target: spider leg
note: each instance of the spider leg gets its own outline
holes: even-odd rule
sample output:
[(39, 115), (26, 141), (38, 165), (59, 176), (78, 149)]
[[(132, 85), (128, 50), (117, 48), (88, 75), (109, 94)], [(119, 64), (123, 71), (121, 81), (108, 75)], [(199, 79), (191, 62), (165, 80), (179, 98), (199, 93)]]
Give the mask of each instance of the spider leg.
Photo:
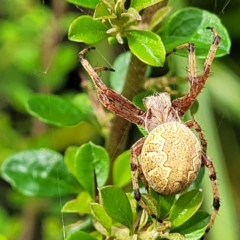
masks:
[(202, 161), (204, 165), (208, 168), (209, 172), (209, 178), (211, 182), (213, 195), (213, 212), (212, 212), (210, 220), (204, 234), (201, 239), (202, 240), (212, 227), (212, 226), (214, 223), (220, 207), (220, 203), (219, 190), (218, 191), (216, 172), (212, 162), (206, 155), (207, 154), (202, 153)]
[(201, 240), (204, 239), (205, 235), (208, 233), (212, 226), (214, 222), (220, 207), (220, 202), (219, 193), (218, 189), (217, 182), (216, 172), (212, 162), (206, 155), (207, 143), (201, 128), (199, 124), (193, 119), (189, 121), (184, 124), (190, 128), (190, 127), (194, 127), (194, 128), (198, 135), (202, 146), (202, 164), (206, 167), (208, 168), (209, 174), (209, 178), (211, 182), (213, 195), (213, 211), (208, 225), (203, 236), (202, 236)]
[(191, 84), (190, 85), (190, 92), (184, 96), (173, 101), (172, 105), (178, 112), (180, 117), (182, 117), (187, 110), (191, 107), (196, 98), (203, 88), (207, 79), (208, 79), (210, 73), (210, 69), (215, 55), (219, 44), (221, 39), (219, 35), (215, 29), (211, 27), (206, 28), (209, 29), (213, 32), (214, 38), (213, 42), (211, 46), (207, 57), (204, 64), (203, 71), (200, 77), (196, 77), (196, 68), (195, 53), (194, 44), (188, 43), (190, 44), (185, 44), (181, 45), (173, 50), (173, 52), (183, 48), (187, 48), (189, 53), (188, 57), (189, 61), (189, 79)]
[(203, 153), (206, 154), (207, 150), (207, 142), (204, 135), (202, 130), (200, 126), (196, 121), (197, 120), (193, 119), (188, 121), (184, 124), (188, 127), (191, 128), (193, 127), (198, 135), (199, 138), (201, 143)]
[(187, 49), (189, 53), (188, 56), (188, 68), (189, 66), (188, 73), (188, 77), (190, 82), (190, 86), (192, 86), (195, 81), (196, 83), (197, 78), (196, 73), (196, 62), (195, 51), (195, 47), (193, 43), (186, 43), (184, 44), (180, 44), (182, 45), (178, 46), (171, 51), (167, 53), (167, 56), (171, 54), (172, 53), (185, 48)]
[(96, 88), (99, 100), (106, 108), (115, 114), (133, 123), (143, 126), (144, 124), (144, 119), (145, 111), (142, 110), (129, 101), (128, 99), (109, 88), (104, 84), (99, 76), (98, 77), (97, 71), (102, 70), (111, 70), (113, 69), (105, 68), (96, 68), (94, 69), (85, 58), (85, 54), (89, 51), (95, 48), (86, 48), (81, 51), (78, 56), (80, 62), (85, 69), (88, 73), (92, 80)]
[(132, 181), (134, 196), (134, 197), (138, 203), (148, 214), (149, 215), (157, 220), (157, 221), (162, 222), (160, 219), (158, 219), (156, 215), (152, 213), (152, 212), (141, 199), (141, 194), (139, 189), (138, 178), (139, 175), (144, 184), (147, 189), (148, 187), (148, 185), (146, 180), (144, 176), (142, 171), (141, 166), (138, 161), (138, 157), (141, 153), (144, 142), (146, 138), (144, 137), (140, 139), (131, 147), (131, 165)]

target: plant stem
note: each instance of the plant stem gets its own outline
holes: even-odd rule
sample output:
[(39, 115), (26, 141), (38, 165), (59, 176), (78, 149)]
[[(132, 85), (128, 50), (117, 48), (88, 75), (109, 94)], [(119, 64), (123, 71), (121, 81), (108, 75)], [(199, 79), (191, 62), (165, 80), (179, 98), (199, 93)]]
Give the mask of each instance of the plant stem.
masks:
[[(109, 154), (112, 163), (115, 158), (126, 149), (126, 145), (128, 140), (128, 135), (131, 123), (122, 118), (118, 116), (115, 116), (112, 121), (110, 132), (106, 142), (106, 148)], [(147, 65), (139, 60), (135, 55), (132, 55), (130, 63), (128, 70), (122, 95), (131, 100), (136, 93), (140, 92), (143, 88), (144, 83), (145, 79), (145, 74)], [(166, 7), (168, 0), (165, 0), (160, 3), (152, 6), (144, 10), (142, 17), (142, 26), (148, 26), (154, 13), (161, 8)], [(109, 181), (111, 183), (111, 175)]]

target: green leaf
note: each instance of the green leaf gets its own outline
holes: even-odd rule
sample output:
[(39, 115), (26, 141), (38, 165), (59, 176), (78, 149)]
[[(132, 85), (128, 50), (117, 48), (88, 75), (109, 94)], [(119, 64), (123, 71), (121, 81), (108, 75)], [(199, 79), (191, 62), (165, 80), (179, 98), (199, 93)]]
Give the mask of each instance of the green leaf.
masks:
[(160, 218), (163, 219), (169, 212), (171, 208), (174, 203), (175, 199), (175, 195), (171, 195), (167, 196), (159, 195), (159, 200), (161, 209), (160, 211), (161, 215), (160, 213)]
[(171, 10), (171, 8), (167, 6), (163, 8), (161, 8), (157, 11), (156, 11), (152, 17), (151, 21), (148, 27), (149, 32), (150, 31), (153, 31), (153, 29), (158, 27), (159, 25), (168, 14)]
[[(216, 57), (220, 57), (225, 55), (229, 53), (231, 44), (230, 39), (228, 33), (226, 29), (222, 24), (220, 19), (216, 15), (211, 13), (207, 11), (196, 8), (189, 7), (178, 11), (170, 17), (168, 21), (160, 34), (161, 36), (167, 52), (184, 43), (194, 43), (196, 47), (196, 53), (199, 58), (205, 58), (213, 41), (213, 35), (211, 31), (205, 28), (210, 27), (214, 27), (217, 31), (221, 37), (221, 41), (216, 54)], [(177, 51), (176, 54), (187, 56), (187, 51)]]
[(85, 118), (84, 120), (91, 123), (95, 125), (97, 125), (97, 122), (96, 117), (94, 113), (93, 105), (88, 95), (84, 93), (78, 93), (80, 94), (76, 94), (72, 99), (72, 102), (80, 111), (84, 116)]
[(75, 5), (80, 6), (86, 8), (94, 9), (96, 6), (100, 1), (101, 0), (66, 0), (66, 1)]
[(83, 42), (87, 44), (93, 44), (98, 42), (104, 39), (108, 36), (106, 32), (108, 29), (106, 25), (99, 21), (93, 19), (91, 16), (85, 15), (86, 16), (81, 16), (73, 21), (70, 26), (68, 34), (69, 40), (79, 42)]
[(158, 199), (153, 196), (149, 194), (142, 194), (142, 199), (147, 206), (153, 214), (157, 216), (157, 218), (160, 214), (160, 210), (158, 202)]
[(63, 160), (63, 156), (56, 152), (52, 150), (48, 149), (40, 149), (38, 150), (30, 150), (17, 153), (7, 158), (4, 162), (2, 166), (2, 177), (8, 182), (16, 189), (22, 193), (28, 196), (51, 197), (59, 197), (59, 193), (61, 196), (72, 193), (75, 194), (82, 190), (70, 173), (68, 172)]
[(199, 188), (201, 183), (202, 183), (202, 180), (204, 176), (206, 168), (204, 167), (206, 166), (202, 166), (200, 169), (200, 170), (196, 179), (189, 187), (188, 190), (190, 190), (194, 189)]
[(68, 169), (72, 174), (74, 176), (76, 176), (75, 167), (75, 161), (76, 153), (79, 147), (73, 146), (71, 146), (67, 148), (64, 155), (64, 161)]
[(75, 167), (76, 165), (76, 177), (79, 182), (84, 188), (86, 190), (87, 190), (92, 198), (93, 200), (95, 197), (95, 174), (96, 176), (97, 186), (102, 187), (106, 182), (108, 177), (109, 171), (109, 157), (105, 149), (90, 142), (90, 143), (83, 144), (78, 150), (76, 154)]
[(30, 114), (38, 118), (44, 122), (52, 124), (58, 126), (71, 126), (75, 125), (85, 118), (84, 114), (81, 113), (78, 108), (71, 103), (57, 96), (48, 94), (36, 94), (36, 95), (30, 98), (27, 102), (27, 109)]
[(130, 204), (128, 198), (123, 190), (117, 187), (113, 186), (107, 186), (100, 189), (100, 193), (101, 201), (105, 210), (110, 217), (114, 220), (122, 224), (128, 228), (132, 231), (133, 218)]
[(82, 239), (87, 240), (98, 240), (87, 233), (83, 231), (77, 231), (67, 236), (66, 240), (78, 240)]
[(115, 160), (113, 166), (113, 184), (116, 186), (121, 187), (125, 186), (131, 182), (131, 178), (130, 161), (130, 151), (128, 150), (119, 155)]
[(93, 18), (96, 20), (101, 20), (117, 18), (117, 14), (116, 16), (108, 7), (104, 2), (101, 2), (96, 6)]
[(142, 11), (141, 10), (151, 6), (155, 4), (164, 1), (162, 0), (131, 0), (131, 2), (130, 7), (134, 8), (138, 11)]
[(173, 232), (178, 232), (184, 235), (184, 236), (186, 240), (201, 239), (199, 238), (203, 235), (208, 224), (210, 219), (210, 215), (208, 213), (201, 211), (199, 211), (194, 215), (186, 222), (179, 227), (174, 229)]
[(90, 206), (92, 213), (92, 214), (97, 221), (105, 228), (109, 235), (111, 234), (112, 219), (108, 216), (102, 205), (101, 205), (97, 203), (91, 203)]
[(132, 53), (138, 57), (141, 61), (152, 66), (161, 66), (164, 64), (165, 60), (165, 49), (160, 37), (156, 34), (148, 31), (144, 31), (132, 30), (127, 33), (126, 36), (128, 40), (129, 47)]
[(81, 192), (76, 199), (69, 201), (64, 205), (61, 211), (62, 212), (74, 213), (89, 214), (91, 213), (90, 209), (90, 205), (89, 205), (92, 200), (90, 196), (87, 192)]
[(199, 209), (201, 205), (203, 200), (203, 196), (202, 191), (201, 191), (197, 189), (190, 191), (180, 196), (178, 200), (175, 202), (170, 211), (169, 219), (172, 223), (172, 229), (178, 227), (184, 223), (193, 216), (195, 212)]
[(126, 51), (126, 52), (121, 53), (115, 60), (113, 64), (113, 70), (114, 68), (115, 72), (110, 72), (109, 81), (111, 88), (115, 90), (117, 93), (121, 93), (123, 89), (125, 82), (126, 77), (131, 58), (131, 53), (130, 51)]

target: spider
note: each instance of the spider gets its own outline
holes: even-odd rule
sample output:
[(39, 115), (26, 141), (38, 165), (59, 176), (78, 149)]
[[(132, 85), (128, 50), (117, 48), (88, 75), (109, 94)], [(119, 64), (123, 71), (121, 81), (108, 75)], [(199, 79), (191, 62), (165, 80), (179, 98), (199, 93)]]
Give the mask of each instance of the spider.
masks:
[[(196, 77), (195, 51), (194, 44), (190, 43), (183, 44), (175, 48), (171, 53), (184, 48), (188, 49), (188, 59), (190, 90), (189, 93), (171, 102), (170, 94), (166, 93), (158, 93), (142, 99), (146, 110), (142, 110), (136, 106), (130, 101), (106, 86), (97, 74), (100, 68), (93, 68), (85, 58), (85, 54), (93, 48), (86, 48), (79, 53), (79, 61), (88, 73), (95, 85), (99, 100), (107, 109), (132, 123), (139, 125), (147, 130), (148, 135), (137, 141), (131, 148), (131, 165), (132, 181), (134, 196), (141, 207), (154, 217), (156, 217), (150, 211), (141, 199), (141, 195), (139, 188), (138, 178), (139, 176), (147, 189), (149, 186), (157, 192), (163, 195), (170, 195), (179, 193), (186, 189), (196, 178), (202, 164), (208, 168), (213, 194), (213, 209), (210, 220), (204, 234), (201, 239), (203, 239), (212, 226), (220, 207), (220, 201), (216, 177), (216, 173), (212, 162), (208, 157), (206, 153), (207, 149), (207, 143), (201, 129), (200, 125), (193, 119), (183, 123), (181, 119), (185, 113), (189, 109), (204, 86), (207, 79), (210, 73), (210, 69), (217, 49), (221, 39), (216, 30), (211, 27), (207, 27), (212, 31), (214, 38), (207, 57), (205, 61), (202, 74)], [(197, 136), (189, 129), (193, 128), (197, 134)]]

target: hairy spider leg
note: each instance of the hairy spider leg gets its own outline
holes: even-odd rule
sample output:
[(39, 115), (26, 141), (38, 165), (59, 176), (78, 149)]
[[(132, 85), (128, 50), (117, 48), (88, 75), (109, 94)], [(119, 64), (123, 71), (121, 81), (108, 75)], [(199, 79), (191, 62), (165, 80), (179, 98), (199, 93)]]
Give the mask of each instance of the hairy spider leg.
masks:
[(195, 51), (194, 44), (190, 43), (181, 45), (176, 48), (171, 52), (170, 53), (177, 51), (180, 49), (187, 48), (189, 53), (188, 55), (189, 63), (189, 73), (190, 89), (189, 93), (182, 97), (177, 99), (172, 102), (172, 106), (178, 111), (180, 117), (182, 117), (185, 113), (191, 106), (194, 102), (196, 98), (203, 88), (207, 79), (208, 79), (210, 73), (210, 69), (217, 50), (219, 44), (221, 39), (219, 35), (215, 29), (211, 27), (206, 28), (209, 29), (213, 32), (214, 38), (213, 42), (210, 48), (207, 58), (206, 58), (201, 76), (197, 77), (195, 69), (196, 69)]
[(96, 88), (100, 102), (109, 110), (115, 114), (135, 124), (139, 125), (144, 126), (144, 121), (145, 111), (142, 110), (132, 103), (128, 99), (109, 88), (104, 84), (99, 76), (98, 77), (97, 71), (106, 70), (110, 70), (112, 71), (113, 69), (102, 67), (94, 69), (85, 58), (85, 54), (95, 48), (85, 48), (79, 53), (78, 57), (80, 62), (85, 69), (88, 73), (92, 80)]
[(189, 128), (194, 128), (194, 129), (198, 135), (199, 138), (201, 143), (203, 153), (206, 154), (207, 150), (207, 142), (204, 135), (202, 130), (200, 126), (195, 119), (192, 119), (188, 121), (184, 124)]
[(206, 154), (207, 146), (207, 142), (205, 138), (202, 130), (199, 124), (193, 119), (186, 122), (185, 125), (189, 127), (189, 128), (193, 127), (197, 133), (199, 137), (202, 147), (202, 164), (206, 167), (208, 168), (209, 174), (209, 178), (211, 182), (212, 187), (213, 199), (213, 211), (208, 225), (203, 236), (202, 235), (201, 240), (203, 240), (211, 228), (214, 223), (220, 207), (220, 201), (219, 192), (217, 184), (217, 180), (216, 173), (213, 163), (207, 156)]
[(201, 240), (203, 240), (204, 239), (206, 235), (212, 227), (212, 226), (214, 223), (220, 207), (220, 202), (219, 193), (218, 189), (217, 182), (216, 172), (213, 164), (211, 160), (203, 153), (202, 156), (202, 161), (204, 165), (208, 168), (209, 174), (209, 178), (211, 182), (213, 195), (213, 211), (208, 225), (203, 236), (202, 235)]

